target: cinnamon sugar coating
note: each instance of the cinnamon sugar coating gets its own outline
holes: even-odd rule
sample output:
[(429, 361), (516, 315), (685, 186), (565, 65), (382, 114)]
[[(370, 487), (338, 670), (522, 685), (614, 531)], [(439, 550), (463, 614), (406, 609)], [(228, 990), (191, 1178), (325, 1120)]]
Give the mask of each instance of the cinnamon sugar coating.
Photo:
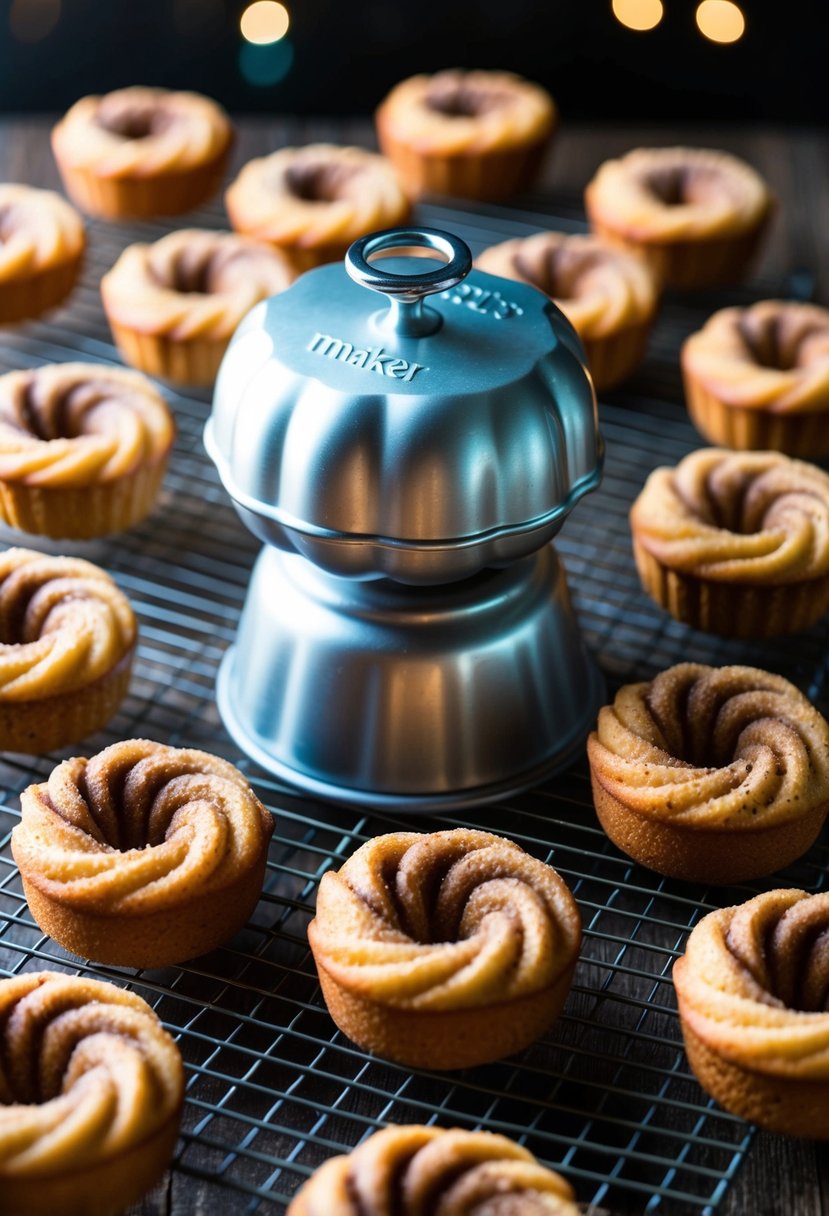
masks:
[(558, 109), (546, 89), (511, 72), (451, 69), (431, 75), (416, 75), (397, 84), (378, 106), (374, 117), (380, 149), (394, 162), (409, 194), (415, 198), (431, 193), (486, 199), (505, 199), (533, 184), (558, 125)]
[(825, 425), (829, 411), (829, 309), (797, 301), (763, 300), (746, 307), (730, 307), (716, 311), (698, 331), (688, 336), (681, 348), (681, 365), (687, 403), (693, 423), (710, 441), (737, 449), (775, 449), (800, 458), (815, 459), (829, 455), (829, 428)]
[(372, 1135), (349, 1154), (331, 1158), (316, 1171), (289, 1203), (287, 1216), (390, 1216), (423, 1216), (430, 1212), (444, 1216), (578, 1216), (573, 1190), (560, 1175), (540, 1164), (529, 1151), (502, 1135), (420, 1125), (390, 1126)]
[(36, 754), (76, 740), (104, 725), (118, 708), (128, 686), (137, 637), (137, 625), (130, 603), (105, 571), (82, 559), (49, 556), (21, 548), (11, 548), (0, 554), (0, 748)]
[(179, 1050), (150, 1007), (138, 996), (101, 981), (45, 971), (24, 974), (0, 982), (0, 1189), (3, 1211), (11, 1216), (86, 1216), (90, 1211), (110, 1216), (137, 1200), (157, 1182), (167, 1167), (177, 1138), (185, 1082)]
[(297, 270), (304, 270), (322, 263), (340, 260), (353, 240), (372, 232), (407, 222), (411, 209), (394, 166), (386, 157), (362, 148), (321, 143), (285, 148), (247, 162), (225, 191), (225, 205), (232, 227), (239, 233), (273, 245), (288, 255)]
[(86, 245), (86, 235), (81, 217), (58, 193), (15, 183), (0, 183), (0, 323), (12, 323), (36, 317), (59, 304), (69, 295), (77, 280)]
[(817, 837), (829, 809), (829, 724), (794, 685), (783, 678), (755, 668), (734, 665), (717, 668), (685, 662), (660, 673), (653, 681), (623, 686), (611, 705), (603, 707), (587, 744), (595, 804), (600, 821), (610, 837), (627, 854), (661, 874), (718, 884), (743, 880), (778, 871), (804, 853)]
[(659, 281), (645, 260), (636, 254), (619, 249), (595, 235), (541, 232), (525, 238), (515, 238), (487, 248), (474, 261), (478, 269), (527, 283), (546, 293), (570, 320), (584, 344), (588, 364), (597, 390), (607, 389), (627, 378), (641, 362), (660, 299)]
[(815, 465), (774, 452), (735, 452), (718, 448), (703, 448), (689, 454), (677, 466), (654, 469), (631, 508), (630, 521), (635, 559), (643, 585), (652, 597), (678, 619), (704, 630), (729, 636), (762, 637), (794, 632), (817, 622), (829, 607), (829, 476)]
[(558, 873), (506, 839), (485, 832), (457, 829), (427, 834), (399, 832), (377, 837), (363, 845), (342, 867), (323, 876), (308, 933), (328, 1009), (340, 1029), (362, 1047), (403, 1063), (449, 1070), (495, 1059), (520, 1050), (546, 1030), (560, 1011), (570, 987), (581, 939), (581, 919), (572, 895)]
[(0, 375), (0, 513), (7, 523), (26, 531), (58, 537), (91, 537), (121, 530), (143, 519), (155, 503), (175, 436), (175, 424), (169, 407), (149, 380), (133, 372), (97, 364), (63, 363)]
[(774, 197), (762, 177), (746, 162), (722, 150), (681, 147), (639, 148), (601, 163), (585, 190), (585, 205), (591, 228), (612, 242), (638, 250), (647, 258), (664, 283), (684, 289), (727, 284), (742, 278), (758, 248), (774, 206)]
[(290, 286), (296, 273), (285, 255), (268, 245), (233, 234), (196, 229), (179, 229), (153, 243), (129, 245), (101, 280), (101, 301), (123, 359), (144, 371), (179, 383), (211, 384), (233, 333), (247, 312), (258, 303)]
[(829, 895), (780, 888), (763, 893), (742, 904), (708, 913), (692, 931), (683, 956), (674, 964), (673, 975), (686, 1049), (691, 1067), (704, 1089), (729, 1111), (773, 1131), (815, 1139), (829, 1139)]
[(53, 152), (68, 195), (87, 213), (109, 219), (179, 214), (203, 202), (218, 189), (233, 139), (233, 127), (224, 109), (212, 99), (193, 92), (133, 86), (103, 94), (79, 99), (53, 127), (51, 138)]
[(116, 743), (89, 759), (78, 757), (60, 763), (45, 783), (30, 785), (21, 796), (22, 821), (12, 832), (12, 853), (19, 867), (30, 909), (40, 927), (68, 950), (96, 961), (138, 967), (180, 962), (212, 949), (231, 937), (247, 920), (260, 896), (273, 820), (233, 764), (206, 753), (137, 739)]

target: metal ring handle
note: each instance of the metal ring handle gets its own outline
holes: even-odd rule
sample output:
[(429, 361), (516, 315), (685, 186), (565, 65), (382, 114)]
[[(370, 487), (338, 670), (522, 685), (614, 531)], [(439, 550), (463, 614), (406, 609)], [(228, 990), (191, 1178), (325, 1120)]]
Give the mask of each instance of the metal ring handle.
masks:
[[(390, 303), (389, 311), (379, 322), (382, 328), (391, 330), (403, 336), (423, 336), (435, 331), (442, 322), (439, 314), (423, 306), (424, 296), (446, 291), (460, 283), (472, 270), (472, 254), (466, 243), (454, 235), (439, 229), (413, 227), (389, 229), (362, 237), (351, 244), (345, 256), (345, 266), (348, 274), (359, 285), (386, 295)], [(435, 250), (447, 259), (446, 265), (420, 273), (395, 273), (370, 264), (369, 259), (379, 253), (412, 246)]]

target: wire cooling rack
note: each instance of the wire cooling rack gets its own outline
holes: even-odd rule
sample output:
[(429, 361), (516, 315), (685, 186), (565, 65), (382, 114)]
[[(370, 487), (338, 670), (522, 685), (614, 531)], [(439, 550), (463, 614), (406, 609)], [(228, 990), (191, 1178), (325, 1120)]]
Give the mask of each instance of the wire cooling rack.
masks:
[[(47, 967), (102, 977), (137, 990), (178, 1039), (187, 1067), (187, 1102), (167, 1195), (141, 1210), (217, 1213), (280, 1212), (313, 1168), (388, 1123), (422, 1122), (492, 1130), (511, 1136), (570, 1179), (581, 1203), (617, 1213), (715, 1213), (751, 1143), (751, 1127), (710, 1103), (689, 1073), (681, 1042), (670, 972), (694, 922), (709, 909), (746, 899), (765, 884), (714, 890), (662, 879), (625, 859), (607, 840), (595, 819), (584, 761), (542, 787), (496, 806), (431, 819), (430, 828), (470, 824), (507, 835), (560, 871), (579, 902), (585, 930), (582, 954), (564, 1013), (543, 1038), (516, 1058), (454, 1074), (412, 1071), (370, 1058), (337, 1032), (322, 1001), (305, 936), (319, 877), (372, 835), (400, 828), (425, 830), (423, 817), (367, 814), (313, 802), (279, 785), (238, 753), (220, 722), (213, 699), (217, 666), (234, 633), (258, 545), (239, 522), (201, 445), (210, 397), (166, 391), (180, 430), (159, 506), (146, 522), (117, 537), (66, 546), (5, 532), (0, 541), (85, 556), (112, 572), (140, 617), (141, 640), (130, 694), (109, 727), (80, 745), (38, 758), (4, 755), (0, 764), (0, 967), (5, 975)], [(23, 788), (66, 756), (136, 735), (209, 750), (239, 763), (277, 819), (263, 896), (248, 926), (222, 948), (185, 966), (137, 972), (81, 963), (40, 933), (29, 913), (8, 845)], [(583, 634), (606, 675), (609, 691), (683, 660), (750, 663), (786, 675), (826, 711), (827, 627), (775, 642), (756, 644), (713, 639), (678, 624), (651, 603), (639, 587), (631, 557), (626, 511), (654, 466), (675, 463), (701, 442), (686, 418), (677, 363), (679, 344), (716, 306), (788, 291), (790, 285), (754, 283), (754, 290), (665, 301), (644, 367), (626, 387), (600, 400), (600, 422), (608, 449), (602, 487), (579, 503), (557, 540)], [(69, 305), (42, 321), (0, 334), (0, 370), (80, 358), (119, 363), (97, 296), (100, 277), (128, 242), (156, 239), (169, 229), (154, 224), (92, 225), (84, 277)], [(419, 219), (462, 235), (476, 254), (490, 243), (546, 227), (583, 229), (580, 208), (562, 205), (556, 215), (422, 206)], [(819, 890), (826, 870), (827, 846), (818, 843), (806, 858), (768, 883)], [(188, 223), (223, 228), (225, 218), (215, 207), (188, 218)]]

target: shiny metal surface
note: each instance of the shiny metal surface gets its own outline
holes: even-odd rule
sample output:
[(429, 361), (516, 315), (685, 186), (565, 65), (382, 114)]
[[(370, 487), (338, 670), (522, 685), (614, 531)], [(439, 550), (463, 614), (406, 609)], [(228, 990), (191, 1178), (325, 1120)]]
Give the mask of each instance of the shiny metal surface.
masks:
[[(300, 554), (331, 574), (361, 578), (385, 577), (413, 584), (439, 584), (467, 578), (490, 565), (515, 561), (549, 542), (577, 500), (599, 483), (602, 459), (595, 398), (579, 338), (561, 312), (538, 290), (475, 270), (430, 299), (420, 316), (439, 320), (434, 332), (411, 334), (413, 301), (391, 314), (338, 263), (307, 272), (289, 289), (254, 308), (236, 332), (219, 372), (204, 443), (246, 525), (266, 543)], [(382, 274), (404, 280), (413, 299), (433, 288), (436, 273), (458, 278), (458, 266), (435, 272), (433, 262), (411, 257), (383, 259)], [(376, 235), (385, 241), (417, 243), (418, 229)]]
[(361, 581), (330, 576), (297, 556), (266, 547), (257, 560), (234, 647), (225, 656), (218, 684), (218, 706), (226, 727), (242, 749), (279, 777), (313, 794), (344, 803), (427, 811), (484, 802), (528, 786), (571, 761), (582, 746), (603, 698), (603, 680), (581, 641), (569, 601), (564, 573), (552, 545), (521, 561), (445, 587), (414, 588), (386, 580)]
[[(378, 329), (411, 337), (421, 337), (436, 332), (442, 323), (441, 315), (423, 304), (424, 296), (450, 290), (462, 282), (472, 268), (472, 256), (468, 246), (460, 238), (440, 230), (422, 228), (394, 229), (368, 235), (357, 240), (349, 247), (344, 260), (346, 272), (359, 285), (386, 295), (389, 301), (389, 311), (377, 321)], [(418, 247), (437, 252), (446, 258), (446, 264), (434, 270), (403, 274), (390, 271), (387, 266), (372, 264), (371, 259), (380, 254), (407, 247)], [(419, 265), (412, 262), (413, 269)]]

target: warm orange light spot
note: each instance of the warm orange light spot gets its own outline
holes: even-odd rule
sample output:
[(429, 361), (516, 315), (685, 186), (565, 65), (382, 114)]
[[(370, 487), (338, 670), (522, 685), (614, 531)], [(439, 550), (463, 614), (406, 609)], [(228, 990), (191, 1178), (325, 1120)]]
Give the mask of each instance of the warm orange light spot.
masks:
[(711, 41), (724, 44), (736, 42), (741, 38), (745, 30), (745, 18), (739, 6), (731, 0), (702, 0), (696, 11), (696, 23), (701, 33)]
[(662, 0), (612, 0), (612, 11), (619, 22), (629, 28), (634, 30), (643, 31), (651, 29), (658, 25), (663, 16), (664, 10)]
[(290, 19), (287, 8), (276, 0), (256, 0), (243, 11), (240, 21), (241, 32), (246, 41), (259, 45), (274, 43), (283, 38), (289, 29)]

